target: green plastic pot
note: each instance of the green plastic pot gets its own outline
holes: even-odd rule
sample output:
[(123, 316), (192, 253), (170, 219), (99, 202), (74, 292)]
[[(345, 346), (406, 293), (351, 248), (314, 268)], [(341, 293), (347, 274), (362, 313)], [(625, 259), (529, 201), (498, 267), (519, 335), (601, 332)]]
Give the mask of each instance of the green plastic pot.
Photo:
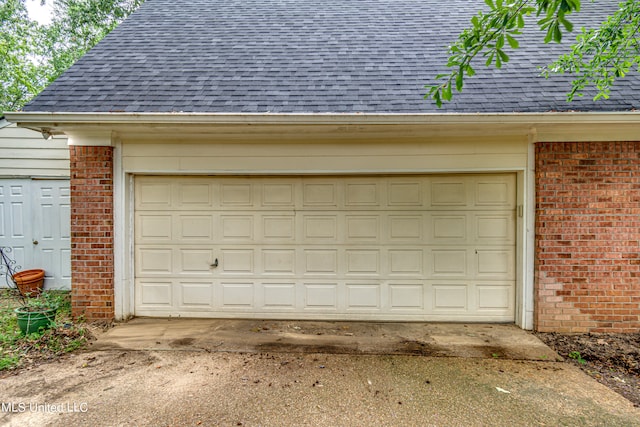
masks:
[(47, 308), (36, 311), (29, 311), (24, 307), (19, 307), (14, 310), (16, 314), (18, 325), (23, 334), (27, 335), (38, 331), (42, 328), (47, 330), (51, 325), (55, 319), (57, 308)]

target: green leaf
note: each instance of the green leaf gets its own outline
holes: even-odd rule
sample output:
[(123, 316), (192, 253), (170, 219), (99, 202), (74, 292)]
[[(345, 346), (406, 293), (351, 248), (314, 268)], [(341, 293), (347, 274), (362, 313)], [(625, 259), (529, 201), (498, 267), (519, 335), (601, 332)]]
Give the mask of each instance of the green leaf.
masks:
[(441, 108), (442, 104), (441, 96), (439, 91), (436, 91), (434, 94), (433, 98), (438, 108)]
[(519, 47), (519, 43), (516, 39), (511, 36), (507, 34), (506, 37), (507, 41), (511, 48), (516, 49)]
[(497, 49), (497, 52), (501, 60), (506, 63), (507, 62), (509, 61), (509, 57), (503, 50)]
[(559, 20), (568, 32), (572, 32), (573, 30), (573, 25), (570, 21), (566, 20), (563, 16), (559, 16)]
[(462, 70), (460, 70), (457, 75), (456, 78), (456, 90), (459, 92), (461, 92), (463, 87), (463, 80), (464, 76)]
[(494, 56), (494, 55), (493, 51), (491, 54), (489, 54), (485, 63), (485, 66), (489, 67), (492, 64)]
[(558, 43), (560, 43), (562, 39), (562, 33), (558, 24), (556, 23), (553, 27), (553, 40)]
[(452, 98), (452, 91), (451, 82), (450, 82), (444, 86), (442, 92), (442, 98), (447, 101), (450, 101)]
[(467, 76), (471, 77), (475, 75), (476, 73), (474, 69), (473, 69), (471, 65), (467, 65), (466, 69), (465, 69)]

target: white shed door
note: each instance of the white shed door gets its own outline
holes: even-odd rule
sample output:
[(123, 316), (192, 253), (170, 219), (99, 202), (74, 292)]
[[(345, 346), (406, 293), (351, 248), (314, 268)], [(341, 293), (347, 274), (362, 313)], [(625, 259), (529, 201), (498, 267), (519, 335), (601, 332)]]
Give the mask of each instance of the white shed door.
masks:
[(135, 315), (312, 319), (482, 321), (514, 321), (515, 281), (516, 178), (514, 174), (462, 175), (339, 177), (137, 177), (135, 188)]
[[(71, 272), (70, 263), (70, 189), (68, 180), (0, 179), (0, 246), (12, 248), (10, 256), (22, 270), (37, 268), (45, 270), (45, 289), (70, 289)], [(0, 285), (5, 284), (3, 277)]]

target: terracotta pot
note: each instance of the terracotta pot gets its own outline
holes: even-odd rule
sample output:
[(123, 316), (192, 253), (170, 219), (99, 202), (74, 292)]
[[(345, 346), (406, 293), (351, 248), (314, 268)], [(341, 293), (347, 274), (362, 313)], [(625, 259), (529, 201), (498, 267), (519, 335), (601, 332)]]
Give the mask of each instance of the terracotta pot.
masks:
[(32, 269), (18, 272), (13, 275), (13, 279), (16, 284), (21, 295), (28, 297), (36, 297), (40, 295), (43, 289), (45, 272), (41, 269)]

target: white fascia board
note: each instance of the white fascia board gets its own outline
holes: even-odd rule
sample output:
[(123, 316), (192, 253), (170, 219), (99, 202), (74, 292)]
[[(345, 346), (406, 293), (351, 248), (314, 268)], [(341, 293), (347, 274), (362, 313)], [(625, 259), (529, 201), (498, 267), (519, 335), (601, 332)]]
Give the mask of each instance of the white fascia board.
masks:
[(65, 124), (142, 124), (169, 124), (173, 123), (188, 124), (416, 124), (488, 124), (495, 123), (508, 124), (565, 123), (638, 123), (640, 119), (640, 112), (559, 112), (537, 113), (445, 113), (399, 114), (351, 113), (342, 114), (332, 113), (184, 113), (72, 113), (24, 112), (6, 113), (7, 120), (22, 124), (41, 124), (55, 127)]
[(112, 146), (112, 132), (108, 130), (73, 130), (64, 133), (68, 136), (68, 145), (97, 146)]
[[(568, 141), (638, 140), (640, 132), (640, 112), (558, 112), (536, 113), (429, 113), (419, 114), (323, 113), (319, 114), (267, 113), (82, 113), (26, 112), (6, 113), (7, 119), (23, 127), (55, 134), (104, 130), (109, 129), (116, 132), (124, 132), (146, 126), (149, 131), (163, 133), (169, 129), (226, 126), (279, 126), (283, 128), (287, 126), (406, 126), (419, 127), (425, 130), (438, 128), (452, 133), (465, 128), (486, 130), (507, 128), (519, 134), (537, 135), (537, 141)], [(615, 125), (615, 127), (602, 127), (605, 125)]]

